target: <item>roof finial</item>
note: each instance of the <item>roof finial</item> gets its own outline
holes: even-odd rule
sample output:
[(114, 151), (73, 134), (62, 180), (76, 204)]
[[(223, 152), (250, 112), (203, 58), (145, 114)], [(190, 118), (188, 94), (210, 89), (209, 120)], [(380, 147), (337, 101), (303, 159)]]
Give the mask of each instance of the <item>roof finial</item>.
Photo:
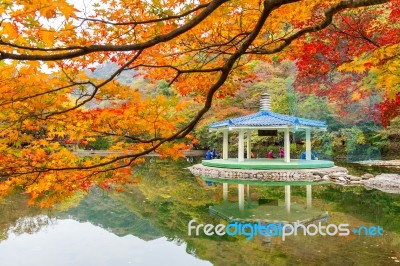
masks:
[(260, 110), (263, 111), (271, 111), (270, 94), (266, 93), (262, 93), (264, 94), (261, 94), (260, 105)]

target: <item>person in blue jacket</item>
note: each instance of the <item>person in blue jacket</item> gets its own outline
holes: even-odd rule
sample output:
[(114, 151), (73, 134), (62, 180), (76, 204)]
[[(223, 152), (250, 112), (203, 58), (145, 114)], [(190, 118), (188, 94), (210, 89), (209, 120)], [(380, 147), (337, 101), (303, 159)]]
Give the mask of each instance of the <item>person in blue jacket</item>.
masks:
[(212, 159), (216, 159), (217, 157), (217, 152), (215, 146), (212, 150)]
[(212, 154), (210, 150), (209, 149), (206, 153), (205, 158), (207, 160), (211, 160), (213, 155)]
[[(318, 160), (318, 154), (315, 150), (314, 152), (311, 152), (311, 160)], [(300, 159), (306, 159), (306, 152), (302, 152), (300, 156)]]

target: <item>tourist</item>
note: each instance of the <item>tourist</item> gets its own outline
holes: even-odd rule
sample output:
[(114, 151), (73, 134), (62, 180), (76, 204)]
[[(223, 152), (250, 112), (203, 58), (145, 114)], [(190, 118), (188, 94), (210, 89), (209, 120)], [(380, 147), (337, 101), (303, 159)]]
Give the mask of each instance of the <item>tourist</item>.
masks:
[(216, 159), (217, 157), (217, 152), (215, 146), (212, 150), (212, 159)]
[[(318, 160), (318, 153), (316, 151), (312, 152), (311, 150), (311, 160)], [(307, 152), (303, 151), (300, 156), (300, 159), (304, 159), (305, 160), (307, 156), (306, 157), (306, 153)]]
[(273, 155), (273, 154), (272, 150), (270, 150), (267, 155), (267, 158), (275, 158)]
[(206, 153), (205, 158), (207, 160), (211, 160), (212, 158), (212, 154), (210, 150), (209, 149)]
[(279, 151), (280, 158), (284, 158), (284, 149), (281, 147)]

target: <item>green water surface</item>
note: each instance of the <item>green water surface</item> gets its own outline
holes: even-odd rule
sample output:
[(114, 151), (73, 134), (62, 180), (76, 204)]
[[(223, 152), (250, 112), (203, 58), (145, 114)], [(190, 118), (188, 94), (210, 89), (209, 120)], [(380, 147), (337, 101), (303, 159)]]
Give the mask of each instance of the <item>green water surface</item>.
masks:
[[(261, 183), (249, 184), (249, 194), (245, 183), (245, 206), (243, 211), (238, 210), (238, 182), (230, 182), (227, 202), (223, 198), (223, 183), (207, 183), (200, 177), (195, 178), (185, 167), (190, 166), (182, 162), (159, 161), (136, 168), (136, 174), (141, 175), (141, 182), (137, 185), (127, 187), (123, 193), (109, 192), (94, 188), (88, 195), (81, 193), (50, 210), (26, 207), (26, 199), (20, 195), (15, 195), (0, 203), (0, 265), (191, 265), (400, 265), (400, 195), (386, 193), (361, 187), (346, 187), (330, 184), (312, 185), (312, 207), (307, 207), (306, 187), (298, 183), (291, 186), (291, 214), (285, 213), (285, 186), (266, 186)], [(188, 236), (188, 222), (193, 219), (198, 223), (227, 224), (226, 216), (217, 214), (224, 213), (233, 218), (246, 218), (273, 217), (273, 219), (306, 218), (323, 214), (323, 222), (336, 224), (345, 223), (353, 227), (378, 225), (383, 227), (383, 236), (359, 236), (352, 234), (346, 237), (332, 236), (291, 236), (284, 241), (279, 237), (267, 237), (257, 236), (249, 241), (243, 236), (208, 236), (204, 234)]]

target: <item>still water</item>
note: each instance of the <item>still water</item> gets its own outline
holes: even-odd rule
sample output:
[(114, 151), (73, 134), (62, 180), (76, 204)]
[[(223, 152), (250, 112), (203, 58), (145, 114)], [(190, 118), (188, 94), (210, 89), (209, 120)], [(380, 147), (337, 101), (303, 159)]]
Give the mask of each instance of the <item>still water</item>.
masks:
[[(50, 210), (27, 207), (24, 196), (16, 195), (0, 203), (0, 264), (5, 266), (20, 265), (400, 265), (400, 195), (386, 193), (361, 187), (344, 187), (330, 184), (312, 185), (287, 184), (283, 186), (272, 186), (261, 183), (231, 184), (211, 183), (192, 176), (184, 163), (157, 162), (137, 168), (136, 173), (141, 176), (141, 182), (137, 186), (128, 187), (121, 193), (93, 189), (88, 195), (81, 193)], [(344, 237), (334, 236), (290, 236), (284, 241), (279, 237), (256, 236), (250, 241), (244, 236), (208, 236), (204, 234), (188, 236), (188, 222), (195, 218), (197, 223), (226, 224), (228, 220), (253, 221), (304, 221), (315, 223), (349, 224), (351, 228), (363, 226), (383, 226), (383, 236), (360, 236), (352, 234)]]

